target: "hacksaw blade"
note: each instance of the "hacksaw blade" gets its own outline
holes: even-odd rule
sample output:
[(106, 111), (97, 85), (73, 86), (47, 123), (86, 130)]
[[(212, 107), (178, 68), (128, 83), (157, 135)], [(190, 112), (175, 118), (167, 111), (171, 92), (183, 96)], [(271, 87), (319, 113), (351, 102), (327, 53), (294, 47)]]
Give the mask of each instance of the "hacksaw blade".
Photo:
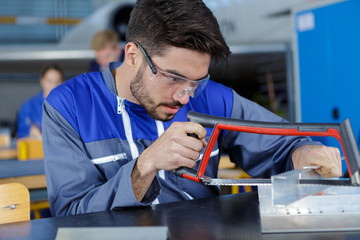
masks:
[[(249, 179), (214, 179), (206, 176), (202, 176), (199, 178), (201, 182), (207, 185), (214, 186), (214, 185), (227, 186), (265, 186), (270, 185), (272, 184), (271, 179), (255, 179), (257, 178)], [(299, 182), (302, 185), (313, 185), (336, 186), (340, 186), (359, 187), (352, 185), (352, 184), (350, 179), (300, 179)]]

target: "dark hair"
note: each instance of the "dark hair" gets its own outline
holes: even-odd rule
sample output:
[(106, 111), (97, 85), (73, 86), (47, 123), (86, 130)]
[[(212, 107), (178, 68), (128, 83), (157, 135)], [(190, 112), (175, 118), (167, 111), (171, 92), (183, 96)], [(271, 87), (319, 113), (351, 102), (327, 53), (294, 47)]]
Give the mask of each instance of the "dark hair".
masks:
[(172, 46), (188, 49), (210, 54), (215, 62), (223, 64), (227, 62), (230, 51), (220, 31), (219, 25), (215, 17), (208, 7), (204, 4), (202, 0), (138, 0), (131, 14), (127, 30), (127, 41), (132, 42), (139, 42), (147, 51), (150, 56), (155, 55), (161, 55), (167, 47)]
[(64, 80), (64, 73), (62, 69), (58, 65), (54, 63), (49, 63), (51, 64), (47, 64), (43, 69), (40, 76), (41, 78), (44, 77), (45, 74), (50, 70), (55, 70), (60, 73), (62, 79)]

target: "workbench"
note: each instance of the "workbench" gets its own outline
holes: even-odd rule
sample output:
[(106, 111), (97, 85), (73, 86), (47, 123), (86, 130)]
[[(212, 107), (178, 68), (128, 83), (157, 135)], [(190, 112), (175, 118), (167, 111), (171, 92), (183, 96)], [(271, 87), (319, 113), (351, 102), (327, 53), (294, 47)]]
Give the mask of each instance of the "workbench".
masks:
[(93, 213), (61, 217), (46, 218), (42, 219), (10, 224), (0, 225), (0, 238), (5, 237), (11, 239), (17, 237), (21, 239), (55, 239), (58, 228), (65, 227), (115, 227), (146, 226), (168, 226), (169, 240), (208, 239), (244, 239), (283, 240), (291, 239), (306, 240), (314, 239), (318, 240), (339, 239), (360, 239), (360, 232), (333, 232), (266, 234), (261, 234), (260, 218), (258, 206), (258, 197), (257, 192), (250, 192), (203, 199), (191, 200), (157, 205), (146, 207), (138, 207), (118, 208), (112, 211), (108, 211)]

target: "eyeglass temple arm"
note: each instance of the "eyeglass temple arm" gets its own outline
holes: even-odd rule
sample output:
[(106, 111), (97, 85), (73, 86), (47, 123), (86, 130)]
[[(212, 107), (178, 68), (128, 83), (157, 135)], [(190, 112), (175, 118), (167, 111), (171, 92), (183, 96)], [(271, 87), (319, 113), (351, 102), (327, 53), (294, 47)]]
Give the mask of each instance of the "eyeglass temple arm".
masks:
[(153, 74), (157, 74), (157, 70), (153, 63), (152, 62), (150, 58), (143, 47), (137, 42), (134, 42), (134, 44), (136, 44), (142, 52), (145, 57), (147, 62), (148, 62), (150, 68), (153, 73)]

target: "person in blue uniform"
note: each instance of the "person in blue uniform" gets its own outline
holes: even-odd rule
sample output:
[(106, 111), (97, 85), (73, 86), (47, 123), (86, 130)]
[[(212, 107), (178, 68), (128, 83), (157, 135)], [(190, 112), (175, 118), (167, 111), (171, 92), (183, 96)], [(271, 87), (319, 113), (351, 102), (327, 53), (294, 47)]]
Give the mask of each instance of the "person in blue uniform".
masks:
[(91, 47), (95, 53), (95, 59), (92, 60), (89, 65), (89, 72), (98, 71), (102, 71), (107, 69), (109, 63), (114, 61), (123, 62), (124, 56), (120, 43), (119, 45), (119, 39), (118, 35), (115, 31), (111, 30), (104, 30), (96, 33), (93, 37), (91, 41)]
[(64, 79), (64, 75), (62, 70), (58, 65), (52, 64), (45, 67), (42, 72), (40, 78), (40, 85), (42, 90), (36, 95), (24, 102), (20, 108), (18, 112), (17, 119), (17, 132), (16, 136), (19, 138), (25, 137), (36, 138), (41, 138), (41, 131), (42, 109), (42, 105), (44, 100), (48, 95), (52, 89), (62, 83)]
[[(239, 119), (278, 122), (286, 121), (255, 103), (242, 97), (228, 87), (210, 80), (208, 72), (210, 63), (225, 65), (230, 51), (221, 33), (216, 18), (201, 0), (141, 0), (136, 3), (131, 15), (127, 31), (127, 43), (125, 47), (125, 58), (123, 63), (112, 62), (106, 71), (82, 74), (57, 87), (45, 100), (43, 118), (43, 139), (45, 166), (49, 200), (52, 214), (56, 216), (111, 210), (117, 207), (142, 206), (216, 196), (220, 194), (219, 189), (176, 176), (172, 171), (180, 167), (197, 168), (212, 130), (193, 122), (188, 122), (186, 116), (190, 110), (211, 115)], [(316, 170), (325, 177), (341, 176), (340, 154), (337, 148), (325, 147), (307, 137), (252, 134), (232, 131), (223, 131), (213, 149), (205, 172), (207, 176), (216, 178), (221, 154), (225, 148), (229, 153), (231, 160), (253, 177), (266, 177), (286, 171), (312, 165), (321, 166)], [(188, 135), (196, 134), (198, 139)]]

